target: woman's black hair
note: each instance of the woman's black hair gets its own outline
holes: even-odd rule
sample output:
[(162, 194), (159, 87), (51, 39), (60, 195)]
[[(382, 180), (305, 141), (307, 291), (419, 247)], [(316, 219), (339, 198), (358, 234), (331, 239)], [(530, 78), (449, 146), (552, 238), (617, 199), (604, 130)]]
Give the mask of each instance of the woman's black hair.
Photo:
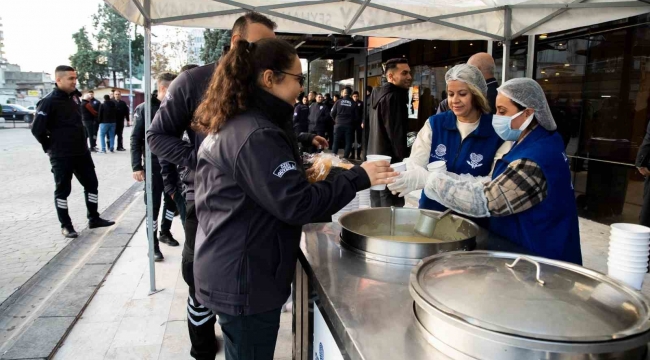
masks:
[(528, 107), (526, 107), (515, 101), (511, 99), (509, 99), (516, 107), (519, 110), (517, 111), (522, 111), (526, 109)]
[(196, 113), (194, 126), (198, 130), (205, 133), (217, 133), (227, 120), (247, 110), (258, 86), (258, 79), (261, 73), (267, 70), (272, 70), (277, 79), (282, 80), (286, 76), (285, 72), (291, 68), (296, 60), (297, 52), (292, 45), (281, 39), (269, 38), (252, 43), (242, 40), (237, 42), (234, 46), (220, 61)]

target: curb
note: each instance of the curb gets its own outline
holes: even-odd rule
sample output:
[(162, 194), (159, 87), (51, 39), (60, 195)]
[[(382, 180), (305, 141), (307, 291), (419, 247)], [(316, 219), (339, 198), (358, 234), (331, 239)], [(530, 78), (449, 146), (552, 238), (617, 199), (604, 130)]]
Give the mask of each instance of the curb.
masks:
[(79, 237), (70, 243), (16, 292), (0, 305), (0, 325), (12, 332), (4, 344), (0, 344), (0, 360), (48, 359), (52, 357), (97, 291), (144, 219), (145, 209), (142, 198), (142, 184), (135, 183), (102, 213), (102, 217), (117, 220), (113, 227), (81, 230)]

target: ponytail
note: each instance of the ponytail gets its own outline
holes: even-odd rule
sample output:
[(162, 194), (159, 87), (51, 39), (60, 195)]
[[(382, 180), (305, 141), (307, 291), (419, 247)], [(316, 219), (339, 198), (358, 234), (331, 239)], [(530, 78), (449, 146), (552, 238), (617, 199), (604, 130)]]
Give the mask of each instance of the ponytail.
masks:
[(256, 81), (252, 62), (255, 50), (255, 44), (240, 39), (235, 45), (225, 56), (221, 58), (204, 96), (203, 100), (196, 111), (194, 128), (204, 133), (217, 133), (226, 120), (246, 110), (248, 98), (253, 92)]
[[(255, 92), (260, 72), (270, 69), (278, 71), (283, 71), (288, 69), (292, 66), (297, 54), (295, 48), (285, 41), (271, 38), (272, 39), (263, 39), (255, 43), (250, 43), (244, 40), (238, 41), (230, 51), (220, 59), (201, 103), (196, 111), (193, 126), (195, 130), (204, 133), (217, 133), (226, 122), (226, 121), (247, 110), (252, 96)], [(280, 73), (278, 77), (285, 76)]]

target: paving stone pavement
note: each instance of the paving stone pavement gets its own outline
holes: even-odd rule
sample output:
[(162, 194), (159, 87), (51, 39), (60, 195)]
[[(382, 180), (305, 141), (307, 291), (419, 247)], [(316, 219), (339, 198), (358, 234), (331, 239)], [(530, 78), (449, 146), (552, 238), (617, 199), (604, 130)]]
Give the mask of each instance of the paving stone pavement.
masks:
[[(44, 154), (40, 145), (32, 135), (29, 129), (0, 129), (0, 182), (5, 190), (0, 195), (0, 275), (0, 305), (45, 265), (70, 242), (61, 235), (53, 201), (54, 182), (48, 157)], [(99, 209), (100, 213), (133, 185), (129, 151), (93, 156), (99, 181)], [(76, 230), (80, 231), (87, 227), (86, 210), (81, 185), (73, 177), (71, 194), (68, 200), (70, 215)], [(128, 150), (131, 127), (126, 127), (124, 131), (125, 146)]]

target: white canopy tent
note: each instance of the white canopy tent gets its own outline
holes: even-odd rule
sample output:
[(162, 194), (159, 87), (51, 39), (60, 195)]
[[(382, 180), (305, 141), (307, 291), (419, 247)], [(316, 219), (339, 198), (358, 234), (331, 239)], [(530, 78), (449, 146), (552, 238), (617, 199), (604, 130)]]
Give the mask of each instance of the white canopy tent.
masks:
[[(412, 39), (462, 40), (494, 40), (504, 42), (503, 80), (506, 81), (510, 44), (511, 40), (520, 36), (548, 33), (610, 21), (650, 12), (650, 0), (629, 1), (625, 0), (238, 0), (104, 0), (127, 19), (145, 28), (145, 73), (146, 129), (150, 124), (150, 60), (151, 26), (162, 25), (219, 29), (230, 29), (237, 18), (247, 11), (253, 10), (267, 15), (278, 24), (278, 31), (289, 33), (355, 35)], [(148, 233), (150, 248), (151, 293), (155, 291), (153, 256), (153, 244), (152, 211), (148, 208)], [(152, 205), (151, 192), (150, 152), (147, 144), (147, 189), (148, 205)], [(529, 42), (529, 46), (534, 46), (534, 42)]]

